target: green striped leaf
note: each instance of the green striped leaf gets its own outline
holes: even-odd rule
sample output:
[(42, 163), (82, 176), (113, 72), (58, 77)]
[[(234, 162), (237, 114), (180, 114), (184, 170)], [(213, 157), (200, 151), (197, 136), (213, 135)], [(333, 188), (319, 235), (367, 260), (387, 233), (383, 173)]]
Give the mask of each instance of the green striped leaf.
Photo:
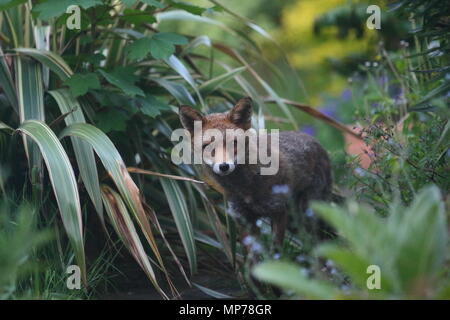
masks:
[(77, 263), (81, 270), (83, 279), (86, 283), (86, 272), (82, 226), (82, 219), (79, 195), (74, 172), (67, 155), (60, 142), (54, 133), (45, 123), (35, 120), (27, 120), (17, 130), (23, 133), (34, 141), (38, 146), (46, 165), (51, 183), (60, 212), (63, 224), (75, 253)]
[(175, 181), (167, 179), (159, 179), (167, 199), (177, 227), (180, 236), (189, 262), (191, 273), (195, 273), (197, 270), (197, 259), (195, 242), (194, 233), (187, 206), (185, 197), (179, 186)]
[[(44, 104), (44, 92), (42, 78), (42, 66), (35, 61), (26, 57), (15, 57), (16, 79), (16, 83), (18, 98), (20, 122), (22, 123), (27, 120), (33, 119), (43, 121), (45, 121)], [(24, 140), (25, 150), (29, 161), (30, 169), (37, 168), (41, 174), (42, 164), (42, 157), (36, 145), (31, 143), (26, 136), (23, 136)]]
[(122, 198), (128, 209), (133, 215), (140, 227), (160, 265), (164, 272), (166, 271), (148, 220), (143, 207), (139, 190), (129, 174), (123, 161), (116, 148), (107, 135), (97, 128), (89, 124), (77, 123), (66, 127), (60, 135), (61, 138), (68, 136), (76, 137), (85, 141), (91, 145), (95, 151), (114, 182)]
[[(82, 180), (91, 199), (102, 222), (104, 223), (102, 201), (97, 170), (94, 153), (92, 146), (85, 141), (75, 138), (71, 138), (72, 144), (75, 152), (75, 156)], [(48, 91), (58, 104), (58, 105), (62, 114), (68, 114), (64, 119), (67, 126), (68, 126), (74, 123), (86, 123), (85, 118), (79, 103), (70, 93), (67, 89), (62, 89), (58, 90)]]
[(59, 78), (63, 81), (67, 80), (73, 73), (73, 72), (63, 59), (58, 55), (54, 53), (49, 51), (29, 48), (17, 48), (13, 49), (18, 53), (29, 56), (37, 60), (47, 67), (53, 72), (58, 75)]

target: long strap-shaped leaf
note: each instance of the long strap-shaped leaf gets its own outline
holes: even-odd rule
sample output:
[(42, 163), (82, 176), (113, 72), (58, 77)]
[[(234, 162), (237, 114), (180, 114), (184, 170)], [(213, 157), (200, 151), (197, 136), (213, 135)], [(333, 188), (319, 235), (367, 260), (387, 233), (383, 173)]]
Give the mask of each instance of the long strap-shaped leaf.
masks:
[[(76, 138), (71, 138), (72, 143), (75, 153), (75, 155), (82, 180), (101, 220), (103, 223), (103, 212), (102, 201), (96, 164), (93, 149), (91, 145), (84, 141)], [(49, 91), (49, 92), (57, 103), (62, 114), (70, 113), (63, 119), (68, 126), (74, 123), (86, 123), (85, 118), (81, 109), (80, 105), (76, 99), (72, 96), (68, 90), (64, 89)]]
[(185, 198), (179, 186), (175, 181), (167, 179), (159, 179), (168, 201), (169, 205), (175, 221), (176, 226), (182, 241), (190, 266), (191, 274), (196, 273), (197, 269), (197, 259), (195, 241), (193, 228), (189, 214)]
[[(35, 61), (27, 57), (15, 57), (16, 77), (16, 84), (19, 107), (19, 114), (21, 123), (31, 119), (43, 121), (45, 120), (44, 104), (44, 92), (42, 82), (42, 66)], [(24, 136), (24, 141), (25, 149), (31, 169), (38, 168), (40, 174), (42, 175), (42, 158), (37, 147), (33, 144)]]
[(70, 241), (74, 249), (77, 263), (81, 270), (83, 279), (86, 284), (86, 272), (82, 226), (82, 220), (80, 202), (76, 179), (68, 157), (60, 142), (54, 133), (45, 123), (35, 120), (27, 120), (17, 130), (24, 133), (34, 141), (38, 146), (46, 164), (50, 179), (58, 205), (64, 226)]
[(19, 113), (18, 106), (18, 102), (14, 84), (13, 79), (4, 54), (0, 44), (0, 86), (3, 90), (10, 103), (13, 107), (17, 113)]
[(63, 59), (58, 55), (52, 52), (44, 50), (39, 49), (25, 48), (16, 48), (15, 51), (22, 54), (27, 55), (37, 60), (43, 64), (47, 67), (52, 71), (57, 74), (62, 81), (65, 81), (73, 75), (73, 72)]
[(157, 259), (164, 272), (166, 271), (149, 223), (142, 204), (139, 190), (129, 174), (123, 161), (118, 151), (107, 135), (97, 128), (89, 124), (77, 123), (69, 126), (64, 129), (60, 136), (62, 138), (68, 136), (76, 137), (82, 139), (90, 144), (94, 149), (116, 185), (122, 198), (130, 211), (132, 212)]
[(141, 267), (157, 290), (158, 290), (163, 297), (168, 298), (158, 284), (153, 270), (135, 228), (132, 220), (129, 215), (127, 208), (119, 194), (107, 186), (102, 186), (102, 196), (105, 207), (114, 228), (122, 241)]

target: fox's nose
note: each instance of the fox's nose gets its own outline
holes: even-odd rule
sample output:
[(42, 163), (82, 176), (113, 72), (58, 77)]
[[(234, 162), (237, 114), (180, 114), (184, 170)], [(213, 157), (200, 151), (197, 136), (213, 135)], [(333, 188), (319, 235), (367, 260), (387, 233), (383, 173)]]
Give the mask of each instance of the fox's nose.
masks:
[(222, 162), (220, 163), (215, 163), (212, 167), (213, 171), (217, 174), (223, 176), (227, 175), (234, 171), (235, 167), (235, 164), (233, 163)]
[(219, 165), (219, 169), (221, 172), (225, 172), (224, 173), (228, 171), (230, 167), (228, 163), (222, 163)]

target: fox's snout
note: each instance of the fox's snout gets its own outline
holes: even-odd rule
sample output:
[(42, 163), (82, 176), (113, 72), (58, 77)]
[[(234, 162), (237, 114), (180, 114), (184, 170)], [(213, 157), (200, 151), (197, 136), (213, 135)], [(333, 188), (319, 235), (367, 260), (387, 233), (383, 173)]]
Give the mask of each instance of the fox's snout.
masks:
[(223, 176), (227, 175), (233, 172), (235, 168), (235, 164), (232, 162), (223, 162), (219, 163), (214, 163), (212, 167), (213, 170), (215, 174), (217, 174)]

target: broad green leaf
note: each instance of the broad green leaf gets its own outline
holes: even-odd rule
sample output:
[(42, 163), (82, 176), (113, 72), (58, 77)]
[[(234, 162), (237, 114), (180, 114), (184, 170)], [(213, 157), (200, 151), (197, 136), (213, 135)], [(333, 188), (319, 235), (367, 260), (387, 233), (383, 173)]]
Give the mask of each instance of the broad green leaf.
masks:
[(124, 113), (116, 109), (111, 108), (97, 114), (97, 120), (98, 118), (97, 126), (103, 131), (107, 133), (111, 131), (125, 131), (126, 127), (126, 122), (127, 118), (124, 115)]
[(125, 49), (129, 59), (134, 60), (139, 60), (144, 58), (150, 53), (150, 49), (151, 43), (152, 42), (151, 38), (145, 37), (144, 37), (134, 41), (130, 44)]
[(144, 92), (138, 87), (134, 85), (138, 78), (133, 73), (134, 70), (126, 67), (118, 67), (110, 72), (102, 71), (104, 70), (98, 70), (105, 78), (108, 82), (119, 88), (128, 95), (133, 96), (137, 95), (144, 96)]
[(166, 59), (172, 55), (175, 51), (175, 48), (173, 44), (156, 38), (151, 38), (150, 47), (150, 52), (152, 56), (156, 59)]
[(161, 110), (170, 110), (170, 107), (166, 104), (154, 97), (150, 95), (146, 95), (145, 99), (139, 97), (134, 99), (134, 105), (144, 114), (149, 116), (153, 118), (161, 114)]
[(48, 20), (66, 13), (67, 8), (72, 5), (76, 5), (86, 9), (99, 5), (103, 5), (101, 0), (46, 0), (46, 1), (38, 4), (33, 7), (33, 11), (38, 13), (39, 18), (42, 20)]
[(292, 290), (299, 295), (315, 299), (332, 299), (336, 297), (338, 293), (334, 287), (326, 283), (320, 281), (307, 278), (302, 272), (300, 267), (292, 263), (277, 261), (268, 261), (255, 266), (252, 271), (253, 275), (260, 280), (280, 287), (286, 290)]
[(158, 8), (164, 8), (164, 6), (161, 2), (154, 0), (142, 0), (140, 1), (148, 5)]
[(65, 81), (65, 84), (69, 86), (71, 93), (76, 97), (86, 94), (90, 89), (101, 89), (100, 82), (98, 76), (94, 73), (87, 73), (85, 74), (76, 74), (72, 75), (69, 79)]
[[(75, 138), (71, 138), (71, 140), (81, 177), (88, 193), (101, 220), (103, 223), (103, 211), (99, 181), (95, 158), (93, 150), (91, 146), (85, 142)], [(86, 123), (85, 118), (79, 103), (66, 89), (61, 89), (59, 90), (49, 91), (50, 95), (54, 98), (58, 105), (62, 114), (70, 113), (64, 118), (66, 125), (69, 125), (75, 123)]]
[(187, 38), (183, 36), (176, 33), (166, 32), (160, 32), (155, 34), (154, 34), (152, 38), (156, 39), (170, 43), (177, 45), (183, 45), (188, 43), (188, 42)]
[[(367, 290), (367, 280), (370, 274), (367, 273), (367, 268), (375, 263), (367, 260), (357, 254), (346, 248), (341, 248), (335, 245), (328, 244), (324, 244), (317, 249), (316, 251), (320, 256), (328, 258), (336, 264), (345, 274), (349, 276), (355, 285), (359, 286), (360, 289)], [(376, 290), (370, 293), (377, 294), (383, 292), (388, 292), (393, 289), (391, 278), (392, 273), (383, 268), (381, 280), (381, 290)]]
[(173, 0), (169, 0), (170, 3), (172, 7), (179, 9), (184, 10), (192, 14), (197, 15), (201, 15), (208, 9), (198, 6), (194, 5), (190, 3), (183, 1)]
[(144, 24), (151, 24), (156, 22), (156, 18), (152, 15), (147, 12), (141, 11), (143, 10), (131, 9), (125, 9), (121, 18), (123, 20), (127, 22), (136, 26), (140, 26)]
[(86, 272), (82, 220), (80, 202), (77, 184), (73, 170), (67, 155), (58, 139), (53, 132), (45, 123), (35, 120), (29, 120), (22, 123), (17, 130), (23, 133), (29, 137), (37, 144), (44, 159), (55, 196), (60, 212), (63, 224), (75, 253), (76, 261), (81, 270), (84, 281), (86, 281)]
[(135, 228), (134, 224), (122, 199), (121, 196), (112, 189), (107, 186), (102, 186), (102, 198), (107, 212), (114, 228), (121, 240), (123, 242), (134, 258), (138, 263), (154, 286), (163, 297), (168, 298), (160, 287), (157, 281), (152, 267)]
[(445, 214), (444, 204), (441, 198), (440, 190), (435, 186), (431, 186), (423, 189), (417, 196), (411, 206), (405, 209), (403, 213), (399, 212), (391, 212), (388, 221), (387, 228), (392, 237), (396, 237), (396, 242), (390, 244), (397, 248), (397, 255), (393, 258), (397, 267), (399, 280), (402, 281), (405, 290), (412, 289), (411, 287), (421, 280), (431, 280), (442, 267), (444, 263), (448, 249), (448, 232)]

